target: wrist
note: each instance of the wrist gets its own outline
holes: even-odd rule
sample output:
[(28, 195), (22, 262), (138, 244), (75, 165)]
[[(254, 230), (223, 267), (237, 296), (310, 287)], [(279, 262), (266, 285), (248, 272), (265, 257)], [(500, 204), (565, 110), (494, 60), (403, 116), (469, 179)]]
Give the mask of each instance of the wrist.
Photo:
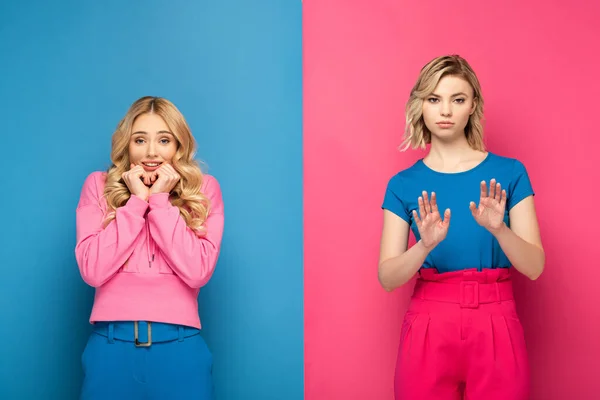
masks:
[(435, 244), (428, 246), (423, 243), (422, 239), (418, 241), (416, 245), (420, 247), (422, 250), (428, 254), (435, 248), (437, 244)]
[(497, 237), (497, 236), (502, 234), (503, 233), (508, 229), (509, 229), (505, 222), (501, 222), (503, 223), (497, 228), (493, 228), (495, 229), (488, 228), (488, 230), (493, 236)]
[(171, 206), (169, 193), (159, 192), (157, 193), (150, 193), (150, 195), (148, 199), (148, 203), (152, 209), (157, 208), (168, 208)]
[(143, 201), (146, 202), (148, 201), (148, 195), (133, 194), (133, 196), (134, 196)]

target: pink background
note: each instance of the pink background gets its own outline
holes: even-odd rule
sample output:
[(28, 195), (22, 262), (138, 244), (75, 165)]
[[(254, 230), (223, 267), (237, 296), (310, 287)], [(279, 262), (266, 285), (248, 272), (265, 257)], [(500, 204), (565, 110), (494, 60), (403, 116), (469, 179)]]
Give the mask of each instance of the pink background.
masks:
[(527, 339), (532, 370), (532, 399), (547, 400), (600, 398), (600, 256), (598, 208), (600, 87), (598, 46), (593, 43), (600, 38), (600, 7), (591, 1), (504, 1), (502, 5), (479, 1), (452, 1), (308, 0), (304, 2), (305, 303), (305, 391), (307, 400), (392, 399), (394, 366), (401, 319), (412, 288), (404, 288), (389, 294), (377, 282), (377, 263), (382, 214), (380, 207), (388, 178), (423, 155), (417, 152), (398, 153), (404, 122), (403, 107), (420, 68), (434, 56), (455, 52), (467, 58), (480, 78), (486, 103), (486, 140), (491, 151), (522, 160), (527, 167), (537, 195), (536, 202), (547, 258), (546, 271), (536, 283), (516, 276), (517, 300)]

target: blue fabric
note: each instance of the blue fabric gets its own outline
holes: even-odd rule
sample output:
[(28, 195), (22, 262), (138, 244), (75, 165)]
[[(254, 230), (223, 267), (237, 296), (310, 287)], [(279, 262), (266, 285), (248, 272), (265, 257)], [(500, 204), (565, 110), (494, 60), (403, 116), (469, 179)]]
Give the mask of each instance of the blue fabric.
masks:
[(487, 230), (476, 223), (469, 208), (470, 200), (479, 205), (481, 181), (486, 181), (489, 188), (489, 181), (494, 177), (507, 192), (507, 205), (505, 215), (505, 223), (510, 226), (509, 212), (514, 206), (527, 197), (534, 194), (525, 166), (517, 160), (497, 155), (489, 152), (484, 161), (472, 169), (461, 173), (443, 173), (434, 171), (425, 165), (421, 159), (412, 166), (398, 173), (389, 180), (382, 207), (392, 212), (408, 222), (417, 240), (421, 239), (412, 215), (412, 209), (418, 211), (418, 197), (422, 195), (422, 191), (435, 192), (441, 214), (447, 208), (451, 208), (451, 222), (446, 239), (430, 252), (424, 263), (422, 268), (436, 268), (440, 273), (475, 268), (479, 270), (486, 268), (510, 268), (510, 262), (500, 247), (498, 242)]
[[(177, 399), (211, 400), (214, 398), (212, 376), (212, 355), (198, 329), (167, 324), (151, 323), (152, 344), (148, 347), (136, 347), (134, 343), (134, 330), (132, 322), (96, 323), (82, 356), (84, 378), (80, 400), (130, 399), (128, 400), (146, 399), (150, 400)], [(140, 322), (138, 328), (138, 343), (148, 342), (148, 323)]]

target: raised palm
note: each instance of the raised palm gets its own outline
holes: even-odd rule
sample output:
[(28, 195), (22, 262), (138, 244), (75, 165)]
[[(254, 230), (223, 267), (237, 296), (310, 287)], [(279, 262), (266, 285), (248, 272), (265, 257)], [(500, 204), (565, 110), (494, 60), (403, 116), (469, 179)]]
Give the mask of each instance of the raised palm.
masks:
[(469, 207), (473, 216), (478, 224), (490, 231), (493, 231), (501, 228), (503, 224), (507, 198), (506, 191), (501, 189), (501, 184), (492, 179), (490, 182), (489, 192), (485, 181), (482, 181), (480, 186), (481, 188), (479, 204), (478, 206), (473, 202), (471, 202)]
[(451, 214), (450, 209), (446, 209), (443, 220), (439, 212), (435, 192), (432, 192), (430, 202), (427, 192), (423, 191), (423, 196), (418, 198), (419, 214), (413, 209), (413, 217), (417, 226), (421, 239), (422, 244), (427, 248), (432, 248), (445, 239), (449, 227)]

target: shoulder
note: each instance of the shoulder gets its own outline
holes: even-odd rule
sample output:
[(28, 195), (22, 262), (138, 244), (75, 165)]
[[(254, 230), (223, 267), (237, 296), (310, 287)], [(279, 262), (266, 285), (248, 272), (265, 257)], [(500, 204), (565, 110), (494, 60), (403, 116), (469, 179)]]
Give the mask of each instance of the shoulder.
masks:
[(92, 191), (96, 193), (101, 193), (104, 188), (106, 180), (106, 172), (102, 171), (94, 171), (87, 176), (83, 184), (83, 191)]
[(490, 153), (490, 161), (493, 163), (498, 166), (498, 165), (507, 167), (511, 168), (520, 167), (524, 167), (524, 164), (519, 160), (515, 158), (504, 156), (498, 154), (492, 153)]
[(202, 177), (202, 184), (201, 189), (203, 193), (218, 191), (220, 192), (220, 185), (218, 179), (213, 176), (209, 174), (203, 174)]
[(523, 162), (515, 158), (490, 153), (490, 161), (488, 165), (492, 170), (509, 176), (513, 178), (518, 177), (522, 175), (527, 172), (526, 168)]
[(203, 195), (207, 197), (211, 203), (211, 207), (213, 211), (221, 209), (223, 206), (223, 199), (220, 184), (218, 180), (214, 176), (207, 174), (203, 174), (202, 179), (201, 191)]
[(409, 167), (402, 170), (393, 175), (388, 181), (388, 187), (399, 187), (416, 179), (420, 179), (423, 172), (422, 163), (421, 159)]
[(81, 191), (80, 199), (77, 207), (82, 207), (88, 205), (99, 205), (103, 207), (105, 200), (103, 199), (103, 195), (106, 178), (106, 173), (102, 171), (96, 171), (89, 174), (84, 181)]

